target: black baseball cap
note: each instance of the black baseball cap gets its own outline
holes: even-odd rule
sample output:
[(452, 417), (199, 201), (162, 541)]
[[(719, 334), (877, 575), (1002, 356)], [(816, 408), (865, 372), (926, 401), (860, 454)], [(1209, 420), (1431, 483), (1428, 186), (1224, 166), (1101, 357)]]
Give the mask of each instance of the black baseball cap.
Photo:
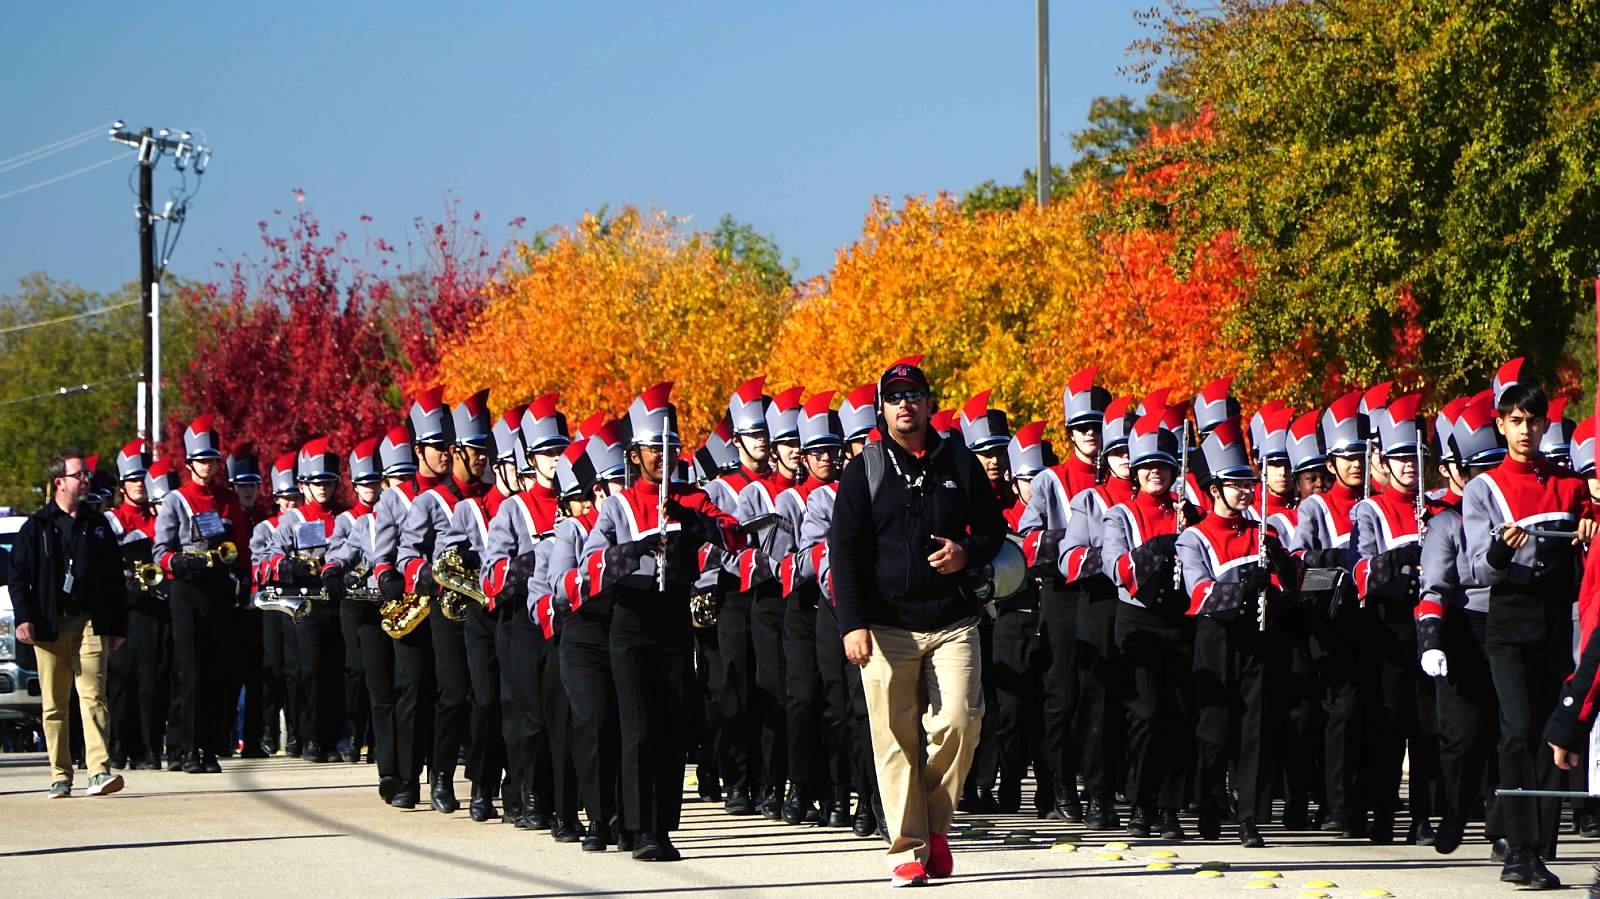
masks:
[(929, 382), (923, 371), (916, 365), (902, 360), (887, 368), (879, 379), (879, 391), (880, 397), (889, 393), (910, 390), (917, 390), (926, 393), (931, 392)]

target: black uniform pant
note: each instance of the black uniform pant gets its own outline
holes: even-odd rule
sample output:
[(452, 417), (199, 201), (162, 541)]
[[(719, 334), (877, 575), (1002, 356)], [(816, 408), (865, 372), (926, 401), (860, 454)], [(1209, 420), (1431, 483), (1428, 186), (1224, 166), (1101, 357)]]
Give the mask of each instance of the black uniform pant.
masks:
[(864, 801), (869, 801), (875, 790), (875, 770), (870, 752), (864, 752), (864, 741), (870, 741), (870, 734), (858, 733), (852, 705), (852, 674), (856, 693), (861, 691), (859, 667), (848, 661), (844, 654), (842, 639), (830, 608), (825, 602), (818, 602), (815, 618), (815, 653), (822, 690), (821, 730), (829, 779), (836, 790), (854, 788)]
[(722, 748), (722, 693), (725, 673), (717, 627), (694, 628), (696, 682), (703, 711), (699, 719), (697, 778), (700, 794), (714, 797), (720, 788)]
[(580, 793), (590, 828), (607, 827), (617, 812), (620, 735), (618, 728), (617, 697), (611, 662), (610, 616), (586, 610), (580, 614), (568, 614), (564, 620), (558, 651), (563, 685), (568, 697), (572, 721), (571, 749)]
[[(986, 713), (980, 726), (979, 741), (974, 753), (973, 762), (963, 786), (963, 799), (969, 801), (975, 800), (980, 789), (984, 794), (991, 793), (999, 774), (1000, 754), (995, 732), (995, 721)], [(994, 619), (986, 613), (978, 616), (980, 682), (986, 710), (995, 708), (998, 703), (993, 669), (994, 661)]]
[(316, 741), (325, 752), (333, 749), (337, 741), (343, 714), (341, 706), (344, 676), (343, 643), (338, 609), (330, 601), (310, 601), (310, 611), (293, 626), (299, 646), (300, 675), (299, 680), (299, 720), (296, 728), (303, 745), (308, 741)]
[(788, 774), (785, 699), (787, 677), (783, 635), (784, 629), (785, 603), (776, 580), (759, 585), (754, 592), (751, 614), (751, 641), (755, 656), (754, 664), (758, 702), (754, 704), (759, 732), (762, 783), (767, 790), (782, 789)]
[(545, 638), (527, 614), (525, 605), (517, 604), (496, 624), (496, 643), (500, 664), (500, 701), (506, 772), (503, 791), (509, 802), (520, 804), (524, 787), (541, 796), (549, 795), (548, 756), (538, 692), (540, 684), (538, 648)]
[(224, 673), (228, 631), (227, 622), (233, 610), (234, 594), (231, 581), (221, 575), (211, 575), (199, 580), (173, 582), (170, 589), (174, 660), (178, 678), (179, 692), (175, 702), (187, 751), (218, 751), (225, 743), (228, 724), (224, 717)]
[(467, 739), (471, 713), (470, 692), (470, 675), (466, 652), (465, 621), (452, 621), (437, 609), (430, 617), (435, 683), (430, 774), (435, 779), (441, 776), (453, 777), (462, 747)]
[(286, 725), (283, 736), (294, 739), (298, 725), (300, 661), (299, 646), (291, 619), (283, 613), (262, 611), (262, 631), (263, 735), (272, 735), (275, 739), (280, 732), (280, 718)]
[(1312, 799), (1322, 800), (1325, 794), (1322, 773), (1323, 739), (1323, 716), (1320, 687), (1311, 646), (1309, 607), (1290, 605), (1278, 612), (1275, 627), (1286, 647), (1287, 659), (1284, 674), (1284, 713), (1280, 730), (1281, 759), (1286, 797), (1289, 803), (1304, 810)]
[(1077, 584), (1069, 587), (1047, 584), (1041, 587), (1040, 607), (1041, 629), (1049, 655), (1043, 683), (1043, 724), (1046, 753), (1045, 761), (1057, 780), (1068, 792), (1075, 793), (1077, 789), (1078, 762), (1076, 741), (1072, 732), (1080, 696), (1079, 672), (1076, 660), (1078, 613), (1084, 592)]
[(160, 756), (164, 748), (172, 673), (170, 613), (165, 605), (156, 600), (142, 599), (138, 607), (129, 612), (127, 642), (111, 655), (111, 668), (107, 686), (112, 735), (127, 755), (136, 758), (147, 752)]
[(621, 738), (620, 773), (623, 827), (663, 837), (679, 827), (683, 794), (685, 752), (683, 718), (688, 710), (685, 701), (689, 675), (690, 625), (686, 596), (618, 588), (615, 595), (610, 632), (610, 658), (616, 681)]
[(822, 680), (817, 656), (817, 591), (813, 585), (805, 585), (793, 592), (785, 601), (784, 636), (784, 651), (787, 679), (785, 697), (788, 778), (806, 799), (827, 799), (833, 785), (846, 783), (830, 779), (823, 742), (822, 716), (824, 704)]
[(1412, 819), (1425, 819), (1433, 815), (1433, 797), (1438, 781), (1438, 743), (1430, 709), (1424, 717), (1424, 691), (1431, 700), (1433, 684), (1426, 683), (1418, 665), (1414, 602), (1370, 597), (1361, 609), (1363, 637), (1358, 646), (1366, 743), (1365, 767), (1370, 771), (1371, 781), (1368, 803), (1380, 820), (1391, 820), (1399, 805), (1399, 793), (1409, 748), (1410, 768), (1409, 791)]
[(363, 605), (375, 611), (374, 604), (345, 600), (339, 606), (340, 635), (343, 647), (343, 690), (342, 701), (345, 720), (349, 723), (351, 736), (351, 749), (358, 754), (364, 745), (368, 746), (369, 759), (375, 759), (376, 737), (369, 744), (367, 739), (371, 718), (370, 696), (365, 681), (365, 664), (362, 654), (359, 629)]
[(1188, 693), (1193, 674), (1193, 621), (1179, 612), (1158, 613), (1127, 603), (1119, 603), (1117, 626), (1118, 647), (1130, 676), (1132, 691), (1128, 701), (1128, 798), (1134, 805), (1150, 809), (1180, 809), (1185, 807), (1188, 778), (1193, 769), (1194, 734)]
[(492, 795), (498, 792), (505, 761), (500, 699), (501, 669), (496, 647), (497, 622), (482, 606), (474, 602), (469, 604), (465, 619), (462, 623), (464, 659), (468, 673), (470, 710), (468, 718), (467, 778), (475, 785)]
[[(441, 616), (435, 609), (409, 634), (394, 641), (396, 749), (399, 776), (409, 782), (417, 782), (425, 762), (436, 769), (441, 764), (431, 756), (433, 741), (433, 714), (436, 688), (432, 629)], [(452, 753), (444, 770), (452, 770), (456, 759)]]
[(1036, 811), (1048, 810), (1054, 802), (1044, 737), (1043, 719), (1039, 712), (1043, 704), (1043, 678), (1050, 657), (1040, 632), (1041, 623), (1038, 609), (1001, 610), (993, 625), (993, 662), (990, 668), (995, 698), (985, 719), (994, 721), (992, 734), (999, 762), (1002, 805), (1008, 808), (1017, 801), (1030, 762), (1034, 764), (1037, 780)]
[(758, 689), (756, 679), (756, 652), (754, 647), (753, 594), (746, 592), (727, 594), (719, 609), (717, 627), (723, 673), (720, 692), (722, 733), (721, 740), (722, 755), (719, 768), (725, 788), (731, 793), (758, 790), (762, 784), (761, 758), (762, 721), (770, 714), (764, 703), (765, 695)]
[[(1079, 693), (1072, 725), (1077, 757), (1089, 796), (1109, 805), (1120, 781), (1123, 764), (1124, 723), (1123, 674), (1116, 639), (1117, 608), (1120, 604), (1115, 586), (1104, 577), (1094, 576), (1079, 583), (1081, 592), (1077, 608), (1075, 643), (1072, 653), (1076, 667)], [(1041, 651), (1046, 655), (1046, 677), (1052, 650), (1047, 641)]]
[(1441, 645), (1448, 662), (1448, 675), (1435, 679), (1441, 776), (1440, 811), (1443, 821), (1465, 826), (1479, 802), (1487, 803), (1488, 819), (1486, 833), (1494, 837), (1504, 832), (1500, 819), (1501, 804), (1485, 794), (1498, 736), (1497, 701), (1484, 644), (1488, 613), (1450, 608), (1442, 624)]
[(372, 737), (368, 755), (376, 764), (380, 778), (400, 776), (396, 715), (395, 641), (382, 630), (378, 603), (347, 600), (342, 604), (342, 623), (347, 633), (355, 635)]
[(1205, 617), (1195, 623), (1194, 682), (1199, 760), (1197, 792), (1205, 812), (1216, 815), (1228, 806), (1229, 770), (1233, 772), (1232, 787), (1238, 791), (1238, 821), (1264, 823), (1269, 820), (1280, 757), (1278, 740), (1287, 652), (1279, 632), (1261, 633), (1253, 616), (1225, 622)]
[(239, 732), (235, 735), (244, 748), (244, 755), (254, 755), (257, 741), (264, 727), (263, 666), (263, 617), (268, 613), (252, 607), (235, 607), (230, 616), (231, 648), (229, 654), (228, 679), (224, 692), (225, 707), (229, 710), (226, 719), (231, 727), (235, 719), (233, 710), (237, 701), (239, 708)]
[[(1486, 629), (1486, 652), (1498, 700), (1500, 733), (1498, 749), (1500, 785), (1507, 788), (1562, 789), (1563, 778), (1544, 742), (1542, 732), (1572, 665), (1571, 590), (1548, 597), (1531, 592), (1531, 587), (1497, 588), (1491, 596)], [(1547, 859), (1554, 854), (1561, 800), (1524, 798), (1503, 802), (1507, 841), (1513, 846), (1537, 852)]]
[(1323, 612), (1324, 606), (1318, 603), (1312, 614), (1311, 648), (1324, 725), (1322, 751), (1325, 808), (1348, 811), (1353, 817), (1364, 814), (1368, 797), (1368, 773), (1361, 761), (1364, 742), (1361, 703), (1363, 675), (1358, 666), (1358, 649), (1362, 636), (1360, 611), (1353, 596), (1346, 596), (1340, 601), (1337, 613), (1330, 617)]
[(547, 765), (553, 813), (559, 821), (577, 823), (581, 798), (573, 753), (572, 709), (562, 680), (560, 643), (563, 636), (558, 632), (549, 640), (542, 640), (531, 647), (538, 669), (537, 691), (545, 738), (544, 757), (548, 760)]

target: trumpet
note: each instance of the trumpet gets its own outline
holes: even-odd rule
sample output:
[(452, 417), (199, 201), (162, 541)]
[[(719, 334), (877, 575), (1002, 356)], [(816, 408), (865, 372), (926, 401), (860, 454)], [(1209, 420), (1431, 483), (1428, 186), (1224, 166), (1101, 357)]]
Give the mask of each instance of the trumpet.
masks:
[(165, 580), (165, 575), (161, 566), (153, 562), (137, 563), (133, 566), (134, 577), (140, 584), (142, 588), (147, 590), (152, 589)]
[[(489, 599), (478, 585), (478, 570), (466, 568), (459, 552), (453, 548), (442, 552), (434, 559), (432, 572), (435, 580), (445, 592), (476, 602), (483, 607), (488, 607)], [(441, 610), (452, 620), (461, 620), (456, 613), (464, 618), (464, 603), (447, 596), (441, 596)]]
[(238, 559), (237, 545), (230, 541), (223, 541), (215, 548), (203, 550), (184, 551), (178, 554), (184, 557), (204, 560), (207, 567), (213, 567), (217, 565), (230, 566)]

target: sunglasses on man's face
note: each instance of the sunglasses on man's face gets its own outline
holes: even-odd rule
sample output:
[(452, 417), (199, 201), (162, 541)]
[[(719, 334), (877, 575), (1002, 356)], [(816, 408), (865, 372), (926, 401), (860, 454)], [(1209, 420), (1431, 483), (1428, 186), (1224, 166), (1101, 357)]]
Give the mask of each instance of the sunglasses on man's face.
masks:
[(928, 392), (917, 390), (910, 390), (908, 391), (900, 391), (888, 393), (884, 395), (884, 402), (887, 404), (898, 404), (919, 401), (928, 396)]
[(65, 473), (62, 477), (80, 480), (87, 480), (92, 477), (92, 473), (88, 469), (78, 471)]

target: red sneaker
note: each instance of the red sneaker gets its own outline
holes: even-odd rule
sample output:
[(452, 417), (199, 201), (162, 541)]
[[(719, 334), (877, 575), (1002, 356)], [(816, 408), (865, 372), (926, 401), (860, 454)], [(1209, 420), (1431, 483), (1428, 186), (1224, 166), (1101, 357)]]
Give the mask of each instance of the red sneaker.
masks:
[(927, 871), (920, 862), (908, 862), (895, 867), (891, 879), (891, 887), (926, 886), (928, 882)]
[(945, 878), (950, 877), (953, 871), (953, 859), (946, 834), (930, 834), (929, 845), (930, 849), (929, 858), (926, 868), (927, 874), (933, 878)]

